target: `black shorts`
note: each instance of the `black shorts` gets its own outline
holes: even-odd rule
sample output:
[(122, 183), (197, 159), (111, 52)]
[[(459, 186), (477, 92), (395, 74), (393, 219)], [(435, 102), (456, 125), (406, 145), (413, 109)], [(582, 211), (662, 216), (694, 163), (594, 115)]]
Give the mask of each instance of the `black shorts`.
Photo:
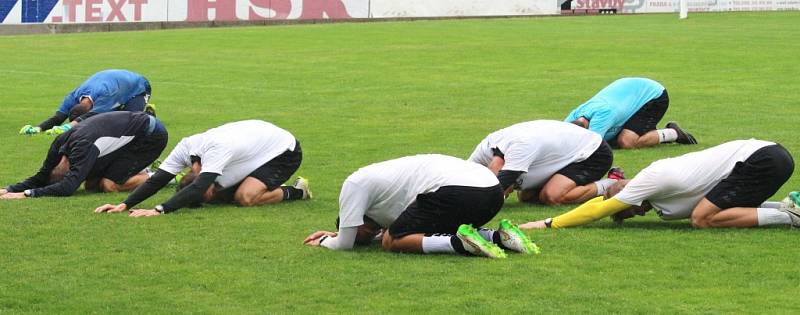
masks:
[(458, 228), (462, 224), (471, 224), (475, 227), (479, 227), (490, 221), (500, 210), (504, 202), (504, 195), (500, 185), (489, 187), (445, 186), (434, 192), (418, 195), (416, 200), (389, 226), (389, 234), (394, 238), (400, 238), (407, 235), (420, 233), (427, 234), (443, 233), (452, 234), (456, 233)]
[(777, 192), (780, 188), (792, 175), (794, 168), (793, 159), (787, 150), (777, 144), (764, 147), (756, 151), (743, 162), (737, 162), (729, 176), (716, 185), (705, 197), (712, 203), (723, 210), (735, 207), (757, 207)]
[(630, 130), (641, 136), (650, 131), (657, 129), (657, 123), (662, 119), (668, 108), (669, 104), (669, 98), (666, 88), (660, 96), (647, 102), (624, 124), (622, 128)]
[(294, 151), (288, 150), (267, 162), (249, 174), (248, 177), (252, 177), (257, 179), (266, 185), (268, 190), (271, 191), (278, 188), (290, 178), (297, 170), (301, 164), (302, 158), (302, 150), (298, 140), (295, 145)]
[(148, 103), (151, 96), (152, 90), (149, 82), (146, 82), (145, 88), (144, 92), (140, 94), (135, 96), (126, 102), (120, 110), (135, 112), (144, 112), (145, 108)]
[(140, 137), (116, 151), (98, 159), (87, 177), (87, 181), (96, 180), (101, 178), (105, 178), (111, 180), (119, 185), (123, 185), (131, 177), (139, 173), (155, 161), (160, 155), (166, 147), (168, 140), (168, 134), (159, 134)]
[(594, 182), (602, 178), (611, 167), (613, 162), (613, 153), (610, 146), (604, 141), (603, 141), (596, 151), (584, 161), (573, 163), (566, 166), (557, 172), (556, 173), (567, 177), (576, 183), (576, 185), (581, 186)]

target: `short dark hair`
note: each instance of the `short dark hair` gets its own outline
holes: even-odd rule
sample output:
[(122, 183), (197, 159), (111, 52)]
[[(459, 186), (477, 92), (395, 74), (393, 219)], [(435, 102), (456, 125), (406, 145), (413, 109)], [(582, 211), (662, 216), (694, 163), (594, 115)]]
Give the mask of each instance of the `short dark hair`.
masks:
[(83, 115), (89, 112), (89, 109), (79, 103), (79, 104), (75, 105), (69, 112), (69, 114), (68, 118), (70, 122), (74, 121), (74, 120)]

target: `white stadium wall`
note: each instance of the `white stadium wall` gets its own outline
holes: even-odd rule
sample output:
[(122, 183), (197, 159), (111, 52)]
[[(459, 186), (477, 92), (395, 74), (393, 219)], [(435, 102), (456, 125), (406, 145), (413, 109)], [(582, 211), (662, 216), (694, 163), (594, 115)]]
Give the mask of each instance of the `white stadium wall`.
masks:
[(87, 23), (162, 22), (254, 21), (261, 20), (353, 19), (370, 18), (458, 17), (463, 16), (551, 15), (559, 12), (556, 0), (0, 0), (0, 24), (29, 24), (52, 23), (56, 24)]
[[(560, 13), (559, 0), (0, 0), (0, 24), (55, 24), (150, 22), (202, 22), (286, 20), (349, 19), (374, 18), (405, 18), (530, 15), (551, 15)], [(612, 9), (621, 13), (655, 13), (678, 12), (680, 0), (572, 0), (572, 8), (579, 10)], [(774, 10), (800, 10), (800, 0), (688, 0), (689, 11), (751, 11)]]

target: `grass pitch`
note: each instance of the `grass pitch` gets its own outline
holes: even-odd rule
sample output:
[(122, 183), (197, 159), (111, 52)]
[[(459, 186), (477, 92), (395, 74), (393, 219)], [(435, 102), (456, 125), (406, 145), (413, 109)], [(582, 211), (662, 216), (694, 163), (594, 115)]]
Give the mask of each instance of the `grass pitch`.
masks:
[[(381, 252), (375, 247), (340, 253), (301, 245), (303, 238), (317, 229), (333, 230), (341, 181), (356, 169), (370, 163), (412, 154), (436, 152), (465, 157), (487, 133), (520, 121), (545, 118), (559, 119), (613, 80), (623, 76), (647, 76), (662, 82), (670, 92), (671, 106), (664, 120), (677, 120), (700, 139), (700, 146), (667, 145), (651, 149), (615, 152), (615, 162), (632, 175), (652, 161), (738, 139), (755, 137), (779, 142), (800, 158), (800, 141), (797, 136), (800, 12), (697, 14), (681, 22), (676, 15), (648, 15), (370, 23), (0, 37), (0, 104), (4, 104), (0, 132), (0, 184), (7, 185), (32, 174), (39, 166), (52, 138), (18, 136), (20, 126), (41, 121), (53, 113), (64, 95), (92, 73), (107, 68), (126, 68), (145, 74), (153, 84), (153, 100), (172, 137), (164, 158), (180, 138), (231, 121), (256, 118), (270, 121), (293, 132), (301, 140), (305, 159), (299, 173), (312, 180), (316, 200), (255, 208), (207, 207), (154, 218), (132, 219), (122, 215), (95, 215), (91, 210), (102, 204), (120, 202), (126, 194), (79, 194), (73, 197), (0, 202), (0, 313), (384, 313), (799, 313), (798, 232), (787, 228), (697, 231), (687, 222), (662, 222), (652, 214), (617, 227), (606, 220), (581, 228), (529, 233), (544, 250), (541, 256), (513, 255), (504, 261), (453, 256), (400, 255)], [(512, 196), (492, 226), (503, 216), (519, 222), (555, 215), (569, 209), (521, 205)], [(150, 207), (166, 199), (172, 192), (167, 189), (140, 205)], [(800, 187), (795, 175), (775, 198)]]

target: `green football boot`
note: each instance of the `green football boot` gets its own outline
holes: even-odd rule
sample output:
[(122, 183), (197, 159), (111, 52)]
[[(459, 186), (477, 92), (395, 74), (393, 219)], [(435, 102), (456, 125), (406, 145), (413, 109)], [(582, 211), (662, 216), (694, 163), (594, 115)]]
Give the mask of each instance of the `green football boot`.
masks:
[(800, 192), (796, 191), (791, 191), (788, 196), (789, 198), (793, 203), (795, 208), (800, 208)]
[(147, 103), (145, 107), (144, 112), (152, 116), (156, 117), (156, 105), (151, 103)]
[(498, 231), (500, 234), (502, 244), (506, 248), (520, 253), (529, 254), (540, 254), (541, 252), (539, 247), (532, 241), (513, 223), (506, 219), (501, 219)]
[(475, 255), (493, 258), (506, 258), (507, 256), (501, 248), (480, 236), (476, 229), (470, 225), (462, 224), (458, 229), (456, 235), (462, 242), (466, 250)]

